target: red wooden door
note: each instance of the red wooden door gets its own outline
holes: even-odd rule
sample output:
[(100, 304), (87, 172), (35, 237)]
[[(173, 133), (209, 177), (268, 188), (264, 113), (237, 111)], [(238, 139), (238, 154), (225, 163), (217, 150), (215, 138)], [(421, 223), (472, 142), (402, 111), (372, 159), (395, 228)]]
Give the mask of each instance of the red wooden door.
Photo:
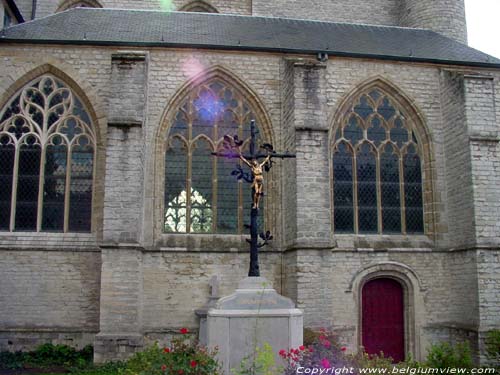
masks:
[(382, 351), (384, 355), (392, 357), (396, 363), (404, 360), (405, 355), (404, 344), (404, 306), (403, 289), (400, 283), (392, 279), (386, 278), (380, 278), (369, 281), (365, 284), (362, 290), (362, 343), (367, 353), (372, 354), (378, 354)]

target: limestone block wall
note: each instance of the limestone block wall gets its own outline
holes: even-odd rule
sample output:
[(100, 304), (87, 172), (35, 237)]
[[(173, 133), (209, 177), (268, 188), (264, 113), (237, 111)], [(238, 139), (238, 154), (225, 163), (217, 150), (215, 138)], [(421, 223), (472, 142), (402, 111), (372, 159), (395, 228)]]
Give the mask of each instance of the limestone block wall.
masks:
[[(221, 293), (226, 295), (247, 272), (247, 246), (242, 236), (201, 235), (165, 235), (161, 228), (162, 175), (156, 164), (164, 155), (154, 146), (169, 133), (163, 118), (179, 90), (194, 79), (216, 71), (239, 83), (269, 117), (270, 134), (277, 149), (288, 149), (298, 154), (297, 161), (277, 162), (269, 179), (273, 182), (274, 205), (266, 206), (269, 228), (275, 236), (272, 247), (261, 255), (263, 272), (277, 290), (294, 299), (305, 312), (305, 325), (331, 325), (341, 333), (345, 343), (354, 348), (358, 341), (357, 288), (369, 270), (403, 276), (413, 290), (414, 323), (407, 346), (416, 353), (423, 353), (427, 343), (443, 338), (475, 337), (478, 327), (495, 327), (498, 304), (490, 294), (497, 289), (496, 250), (476, 256), (474, 249), (465, 249), (483, 234), (493, 249), (497, 224), (490, 221), (497, 209), (490, 197), (496, 197), (498, 156), (490, 132), (486, 148), (470, 148), (479, 180), (465, 180), (462, 192), (450, 188), (462, 171), (449, 171), (456, 165), (447, 161), (459, 156), (463, 141), (459, 126), (469, 129), (497, 126), (500, 92), (498, 77), (464, 82), (432, 65), (355, 59), (333, 58), (323, 66), (283, 60), (283, 56), (272, 54), (167, 50), (133, 51), (150, 57), (140, 74), (131, 76), (147, 92), (142, 124), (124, 129), (109, 121), (120, 102), (115, 96), (122, 86), (113, 86), (113, 55), (131, 50), (82, 47), (4, 46), (0, 52), (4, 67), (0, 72), (0, 97), (3, 103), (21, 78), (46, 64), (81, 87), (95, 113), (103, 162), (96, 178), (103, 187), (96, 195), (96, 223), (91, 234), (59, 234), (0, 233), (0, 264), (9, 272), (16, 265), (29, 271), (18, 273), (0, 272), (0, 285), (8, 285), (0, 308), (23, 309), (18, 321), (0, 321), (1, 340), (12, 340), (15, 335), (8, 330), (18, 324), (32, 332), (39, 328), (31, 320), (43, 315), (42, 324), (58, 334), (79, 324), (89, 328), (89, 335), (101, 330), (100, 344), (124, 334), (132, 345), (142, 346), (143, 332), (151, 341), (185, 325), (196, 330), (197, 324), (193, 310), (203, 306), (208, 298), (208, 281), (214, 273), (222, 277)], [(377, 80), (392, 88), (420, 114), (432, 141), (430, 168), (433, 189), (429, 201), (432, 236), (335, 236), (331, 231), (331, 217), (328, 131), (341, 101), (351, 93)], [(24, 299), (23, 307), (12, 302), (19, 293), (16, 285), (25, 285), (44, 300)], [(475, 233), (456, 234), (468, 227), (468, 223), (458, 220), (474, 208)], [(53, 313), (46, 306), (40, 310), (40, 302), (61, 303), (62, 295), (70, 304)], [(461, 91), (465, 111), (453, 101)], [(80, 331), (71, 333), (74, 340), (88, 340)], [(18, 317), (11, 309), (0, 315)], [(36, 290), (37, 285), (49, 285), (45, 291)], [(44, 333), (35, 333), (39, 340), (48, 338)], [(474, 197), (478, 210), (467, 203)], [(60, 292), (57, 296), (49, 293), (51, 287)], [(491, 176), (482, 183), (487, 170)], [(66, 322), (62, 330), (55, 325)], [(450, 248), (463, 250), (449, 253)]]
[(442, 71), (441, 76), (441, 99), (443, 111), (444, 135), (444, 145), (446, 157), (445, 162), (446, 167), (445, 171), (447, 182), (446, 200), (448, 208), (448, 230), (450, 234), (450, 245), (457, 248), (470, 246), (475, 242), (473, 189), (472, 180), (471, 159), (465, 114), (463, 80), (462, 76), (454, 72)]
[(478, 252), (477, 257), (479, 300), (479, 314), (480, 322), (479, 343), (482, 355), (481, 358), (484, 364), (488, 362), (484, 355), (485, 341), (488, 332), (493, 329), (499, 329), (500, 325), (500, 293), (498, 292), (500, 287), (500, 251), (496, 250), (482, 250)]
[[(236, 0), (232, 1), (216, 0), (210, 0), (205, 2), (215, 8), (219, 13), (232, 14), (293, 18), (325, 21), (423, 28), (433, 30), (463, 43), (467, 43), (467, 36), (464, 1), (460, 0), (373, 0), (369, 2), (361, 0), (339, 0), (313, 1), (304, 6), (303, 2), (296, 0), (267, 1), (263, 0)], [(139, 9), (154, 10), (180, 10), (187, 5), (196, 2), (189, 0), (175, 0), (162, 2), (158, 0), (99, 0), (98, 2), (105, 8)], [(71, 0), (38, 0), (35, 12), (36, 18), (44, 17), (54, 13), (66, 2)], [(22, 13), (31, 16), (29, 0), (19, 0)]]
[[(198, 325), (198, 319), (192, 311), (205, 307), (209, 297), (209, 281), (212, 276), (218, 276), (220, 282), (219, 291), (221, 296), (229, 295), (234, 291), (240, 280), (248, 275), (249, 253), (183, 252), (164, 251), (162, 252), (148, 252), (144, 254), (142, 267), (143, 281), (143, 308), (142, 315), (144, 332), (150, 336), (165, 340), (160, 334), (176, 332), (184, 326), (196, 332)], [(261, 275), (267, 279), (278, 292), (282, 291), (282, 267), (281, 254), (274, 252), (264, 252), (260, 254)]]
[(276, 1), (254, 0), (252, 3), (252, 15), (307, 19), (327, 21), (371, 24), (388, 25), (398, 25), (398, 1), (394, 0), (376, 0), (368, 2), (360, 0), (338, 0), (316, 1), (309, 2), (306, 7), (304, 2), (297, 0), (282, 0)]
[(467, 35), (464, 0), (402, 0), (400, 7), (400, 17), (399, 26), (422, 28), (430, 29), (463, 43), (467, 43)]
[(452, 341), (470, 340), (474, 348), (477, 344), (478, 313), (477, 290), (477, 278), (474, 252), (461, 253), (396, 251), (345, 251), (340, 250), (296, 250), (285, 254), (285, 263), (288, 270), (293, 267), (297, 290), (296, 295), (298, 307), (304, 310), (304, 326), (311, 327), (331, 326), (338, 333), (343, 344), (354, 350), (361, 344), (360, 320), (361, 314), (361, 290), (364, 280), (374, 276), (395, 278), (401, 282), (405, 289), (406, 350), (412, 353), (415, 358), (425, 358), (426, 348), (432, 343), (445, 340)]
[(500, 212), (500, 193), (499, 189), (500, 179), (499, 136), (500, 132), (496, 114), (494, 89), (495, 84), (494, 77), (489, 75), (464, 75), (465, 114), (468, 136), (470, 143), (472, 181), (474, 189), (474, 218), (476, 241), (478, 245), (497, 247), (500, 243), (500, 223), (498, 219)]
[(100, 253), (91, 251), (51, 250), (42, 251), (16, 250), (9, 250), (2, 248), (0, 252), (0, 351), (9, 350), (13, 351), (30, 349), (44, 342), (63, 343), (81, 348), (93, 342), (93, 337), (99, 330), (99, 300), (101, 276), (100, 271)]
[[(153, 10), (161, 10), (166, 11), (179, 10), (188, 5), (195, 2), (190, 0), (174, 0), (170, 1), (150, 0), (95, 0), (104, 8), (134, 9)], [(237, 0), (233, 1), (215, 0), (211, 0), (205, 2), (217, 10), (220, 13), (229, 14), (252, 15), (251, 0)], [(74, 0), (41, 0), (37, 1), (35, 17), (40, 18), (53, 14), (67, 2), (71, 2)], [(26, 4), (22, 3), (27, 14), (31, 17), (31, 8)], [(21, 2), (26, 2), (29, 0), (21, 0)]]

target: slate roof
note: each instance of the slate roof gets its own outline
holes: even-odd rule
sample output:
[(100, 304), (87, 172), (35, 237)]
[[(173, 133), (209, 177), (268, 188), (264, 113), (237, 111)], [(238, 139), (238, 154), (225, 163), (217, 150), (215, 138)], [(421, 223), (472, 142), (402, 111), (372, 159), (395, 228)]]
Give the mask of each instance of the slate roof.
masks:
[(332, 56), (366, 57), (373, 58), (500, 68), (500, 60), (434, 32), (428, 30), (396, 27), (324, 22), (281, 18), (214, 14), (203, 13), (108, 9), (76, 8), (5, 29), (0, 34), (0, 42), (49, 44), (136, 46), (191, 48), (200, 48), (310, 54), (325, 52)]

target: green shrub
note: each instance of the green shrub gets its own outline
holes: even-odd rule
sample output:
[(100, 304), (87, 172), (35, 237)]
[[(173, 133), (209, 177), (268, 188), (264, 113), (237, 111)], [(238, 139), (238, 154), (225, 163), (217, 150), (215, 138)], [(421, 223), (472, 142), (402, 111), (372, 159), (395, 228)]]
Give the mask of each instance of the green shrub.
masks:
[(392, 369), (394, 366), (393, 361), (391, 357), (386, 357), (383, 352), (376, 354), (369, 354), (361, 350), (359, 353), (351, 356), (351, 357), (358, 368), (373, 368)]
[(303, 345), (308, 346), (312, 345), (318, 340), (322, 333), (320, 331), (314, 330), (310, 328), (304, 328), (303, 333)]
[(426, 363), (429, 367), (436, 368), (472, 368), (473, 364), (470, 346), (468, 342), (459, 343), (455, 345), (452, 345), (446, 342), (431, 345), (428, 351), (428, 355)]
[(231, 369), (232, 375), (282, 375), (284, 370), (282, 366), (276, 364), (272, 346), (269, 343), (265, 342), (262, 347), (257, 347), (255, 350), (254, 356), (245, 357), (240, 364), (240, 369)]
[(489, 359), (496, 360), (500, 361), (500, 330), (492, 330), (487, 333), (487, 334), (485, 342), (486, 346), (486, 352)]
[[(215, 358), (216, 351), (210, 351), (205, 348), (193, 343), (185, 336), (181, 336), (173, 339), (170, 347), (166, 348), (161, 348), (156, 344), (141, 352), (137, 353), (126, 362), (125, 368), (118, 372), (122, 375), (168, 375), (172, 374), (195, 375), (219, 375), (219, 365)], [(185, 333), (187, 329), (180, 332)]]
[(5, 369), (21, 369), (27, 366), (37, 368), (41, 368), (57, 366), (72, 367), (84, 367), (91, 363), (93, 358), (93, 348), (89, 345), (79, 351), (66, 345), (55, 345), (49, 343), (38, 346), (34, 351), (28, 352), (0, 352), (0, 368)]

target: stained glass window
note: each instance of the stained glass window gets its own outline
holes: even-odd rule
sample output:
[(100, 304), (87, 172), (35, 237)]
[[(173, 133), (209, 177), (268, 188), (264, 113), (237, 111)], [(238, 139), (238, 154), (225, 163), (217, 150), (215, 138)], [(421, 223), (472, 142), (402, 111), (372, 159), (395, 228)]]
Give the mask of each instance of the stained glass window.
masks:
[(45, 75), (24, 86), (0, 112), (0, 230), (9, 231), (55, 231), (59, 232), (78, 231), (89, 232), (91, 228), (95, 143), (95, 136), (88, 113), (76, 95), (65, 83), (51, 75)]
[[(238, 158), (230, 159), (213, 157), (212, 152), (222, 151), (223, 135), (236, 135), (245, 142), (243, 150), (250, 139), (250, 122), (254, 117), (253, 111), (242, 95), (219, 79), (214, 79), (193, 89), (182, 102), (173, 117), (173, 121), (167, 140), (165, 159), (164, 231), (168, 233), (213, 233), (236, 234), (245, 232), (245, 216), (252, 203), (250, 184), (238, 180), (230, 173), (242, 165)], [(263, 206), (259, 216), (263, 216)]]
[(338, 125), (333, 143), (333, 182), (334, 229), (338, 233), (366, 233), (395, 234), (400, 233), (416, 234), (424, 232), (422, 187), (421, 151), (413, 127), (402, 109), (397, 106), (391, 98), (378, 89), (373, 89), (360, 95), (352, 102), (343, 122)]

